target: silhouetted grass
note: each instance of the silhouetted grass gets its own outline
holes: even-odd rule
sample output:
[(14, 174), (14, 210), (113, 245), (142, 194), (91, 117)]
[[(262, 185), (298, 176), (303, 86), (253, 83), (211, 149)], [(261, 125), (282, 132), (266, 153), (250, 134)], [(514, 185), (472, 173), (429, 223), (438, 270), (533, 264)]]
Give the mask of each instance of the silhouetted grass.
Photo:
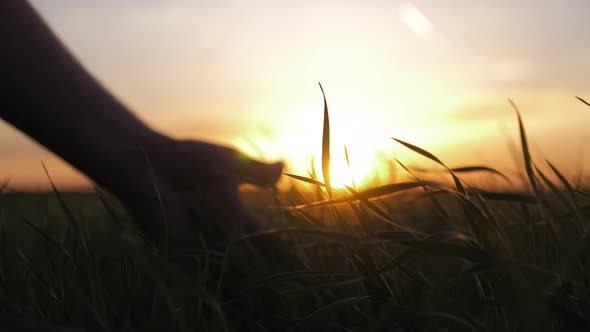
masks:
[(324, 129), (322, 137), (322, 181), (312, 168), (309, 176), (287, 174), (294, 179), (315, 187), (315, 193), (301, 190), (244, 192), (244, 200), (274, 227), (256, 234), (234, 234), (223, 253), (207, 248), (206, 239), (193, 251), (194, 270), (179, 269), (144, 241), (117, 202), (101, 192), (89, 193), (6, 194), (0, 197), (0, 320), (24, 330), (58, 331), (77, 330), (102, 331), (234, 331), (586, 331), (590, 329), (590, 195), (571, 181), (549, 161), (550, 174), (542, 171), (529, 151), (524, 124), (515, 105), (528, 191), (488, 191), (472, 186), (461, 177), (473, 171), (495, 176), (504, 183), (516, 180), (486, 165), (472, 165), (450, 168), (432, 153), (405, 141), (395, 140), (425, 158), (425, 163), (440, 164), (453, 181), (449, 185), (437, 170), (425, 181), (399, 161), (401, 168), (409, 173), (410, 181), (358, 189), (355, 185), (344, 189), (332, 188), (329, 181), (329, 135), (328, 106), (324, 97)]

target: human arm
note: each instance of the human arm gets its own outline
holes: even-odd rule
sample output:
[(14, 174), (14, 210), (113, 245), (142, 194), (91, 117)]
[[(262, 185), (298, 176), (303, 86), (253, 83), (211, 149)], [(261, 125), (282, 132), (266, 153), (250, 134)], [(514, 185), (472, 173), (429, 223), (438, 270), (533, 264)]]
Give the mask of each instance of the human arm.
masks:
[(176, 140), (161, 134), (145, 125), (88, 73), (62, 44), (28, 3), (20, 0), (2, 0), (0, 6), (0, 117), (58, 155), (118, 197), (129, 210), (142, 232), (155, 243), (160, 242), (163, 234), (174, 239), (183, 237), (195, 222), (202, 231), (213, 227), (216, 222), (240, 222), (245, 228), (256, 229), (256, 222), (240, 203), (237, 192), (238, 184), (246, 182), (262, 185), (272, 185), (281, 174), (282, 164), (263, 164), (249, 159), (233, 149), (198, 141)]

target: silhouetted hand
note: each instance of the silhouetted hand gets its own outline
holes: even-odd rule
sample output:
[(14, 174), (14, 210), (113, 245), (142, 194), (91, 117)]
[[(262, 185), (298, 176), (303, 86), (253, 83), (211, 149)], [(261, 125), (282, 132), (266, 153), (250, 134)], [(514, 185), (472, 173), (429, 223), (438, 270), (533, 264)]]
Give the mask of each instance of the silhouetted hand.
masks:
[[(184, 246), (193, 246), (201, 234), (210, 247), (222, 248), (237, 227), (246, 233), (261, 230), (265, 222), (253, 216), (244, 206), (240, 200), (238, 190), (239, 184), (248, 183), (260, 186), (271, 186), (276, 183), (282, 172), (283, 164), (279, 162), (271, 164), (258, 162), (233, 149), (200, 141), (188, 140), (176, 140), (164, 138), (164, 142), (157, 144), (146, 155), (146, 162), (149, 166), (152, 188), (151, 195), (144, 192), (131, 193), (120, 198), (145, 231), (150, 232), (149, 237), (155, 241), (157, 236), (167, 236), (169, 241), (182, 242)], [(149, 190), (139, 186), (137, 190)]]
[(157, 244), (166, 243), (178, 247), (191, 246), (200, 238), (219, 248), (223, 247), (231, 231), (237, 227), (250, 231), (260, 229), (262, 224), (249, 213), (240, 202), (237, 189), (241, 183), (251, 183), (262, 186), (273, 185), (281, 175), (282, 163), (264, 164), (250, 159), (232, 149), (197, 141), (181, 141), (169, 138), (148, 127), (85, 70), (72, 54), (68, 51), (27, 1), (0, 1), (0, 94), (0, 117), (58, 155), (121, 200), (146, 238)]

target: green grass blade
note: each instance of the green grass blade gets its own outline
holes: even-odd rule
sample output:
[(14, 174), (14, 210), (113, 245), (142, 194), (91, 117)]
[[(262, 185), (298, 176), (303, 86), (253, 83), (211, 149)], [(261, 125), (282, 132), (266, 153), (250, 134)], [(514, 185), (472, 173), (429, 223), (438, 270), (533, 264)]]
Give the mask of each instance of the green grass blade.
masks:
[(551, 162), (547, 161), (547, 163), (559, 179), (566, 189), (573, 203), (576, 210), (578, 212), (580, 208), (579, 203), (575, 195), (575, 190), (567, 179)]
[(518, 108), (514, 102), (509, 99), (511, 105), (515, 111), (518, 119), (522, 150), (525, 166), (526, 173), (534, 193), (538, 201), (537, 205), (538, 205), (542, 212), (548, 219), (549, 221), (547, 225), (549, 233), (553, 238), (556, 244), (560, 247), (564, 245), (560, 240), (557, 229), (558, 229), (559, 225), (555, 223), (553, 219), (554, 215), (553, 211), (548, 207), (548, 203), (543, 191), (539, 186), (534, 171), (533, 164), (523, 122)]
[(467, 196), (467, 192), (459, 179), (450, 168), (445, 165), (439, 158), (435, 156), (431, 153), (419, 147), (404, 141), (391, 137), (392, 139), (408, 148), (421, 155), (437, 163), (442, 166), (449, 171), (454, 181), (458, 191)]
[(6, 188), (7, 188), (10, 181), (10, 178), (8, 178), (4, 180), (0, 185), (0, 194), (3, 193)]
[(0, 259), (1, 257), (1, 263), (6, 266), (8, 257), (7, 250), (7, 245), (6, 226), (6, 222), (4, 221), (0, 224), (2, 224), (2, 228), (1, 241), (2, 242), (0, 246), (1, 254)]
[(328, 239), (341, 242), (367, 242), (371, 240), (357, 236), (340, 232), (307, 228), (293, 227), (287, 227), (285, 228), (268, 230), (252, 233), (247, 234), (240, 237), (240, 239), (246, 239), (264, 236), (272, 236), (277, 235), (283, 233), (295, 233), (304, 234), (322, 237)]
[(516, 203), (520, 203), (537, 204), (537, 199), (533, 196), (528, 194), (522, 193), (498, 192), (493, 192), (481, 190), (475, 190), (473, 189), (469, 191), (473, 193), (477, 192), (480, 195), (487, 200), (500, 201), (511, 202)]
[(328, 195), (330, 199), (332, 198), (331, 183), (330, 178), (330, 129), (328, 107), (325, 94), (322, 85), (318, 82), (323, 96), (324, 106), (323, 132), (322, 137), (322, 172)]
[(293, 289), (283, 290), (279, 293), (282, 295), (296, 295), (311, 294), (316, 293), (320, 291), (326, 291), (327, 289), (334, 288), (345, 287), (350, 288), (352, 285), (364, 282), (368, 278), (365, 276), (339, 281), (318, 284), (300, 289)]
[[(309, 224), (317, 226), (321, 226), (323, 224), (322, 223), (319, 219), (315, 217), (310, 213), (302, 209), (298, 209), (297, 212), (300, 213), (304, 220), (308, 222)], [(297, 205), (292, 202), (290, 202), (293, 206)]]
[(577, 193), (585, 197), (590, 198), (590, 194), (580, 190), (576, 189), (575, 188), (575, 193)]
[(63, 245), (56, 240), (52, 238), (52, 237), (37, 226), (31, 222), (26, 219), (23, 219), (27, 225), (31, 228), (50, 244), (63, 253), (71, 260), (76, 263), (76, 261), (73, 256), (69, 253)]
[(435, 182), (427, 181), (421, 181), (419, 182), (402, 182), (393, 184), (389, 184), (368, 189), (360, 191), (357, 194), (343, 200), (349, 201), (351, 198), (354, 200), (363, 199), (371, 199), (391, 195), (401, 191), (412, 189), (420, 187), (427, 186), (435, 188), (445, 189), (449, 189), (446, 185)]
[(308, 204), (304, 204), (288, 207), (285, 209), (294, 209), (315, 208), (323, 206), (328, 206), (362, 200), (368, 200), (380, 198), (394, 194), (403, 191), (426, 186), (442, 189), (451, 189), (444, 185), (439, 183), (428, 181), (421, 181), (419, 182), (404, 182), (385, 185), (360, 191), (356, 194), (351, 196), (332, 200), (313, 202)]
[(524, 159), (525, 167), (526, 172), (530, 183), (536, 195), (538, 195), (539, 190), (536, 178), (533, 170), (532, 161), (528, 144), (526, 135), (525, 130), (521, 116), (517, 106), (512, 100), (508, 99), (511, 105), (515, 111), (517, 115), (518, 120), (520, 137), (521, 141), (521, 146)]
[(418, 317), (423, 316), (439, 318), (454, 322), (459, 325), (460, 325), (469, 330), (474, 331), (487, 331), (487, 329), (481, 325), (477, 326), (473, 324), (465, 319), (454, 314), (446, 312), (431, 310), (420, 310), (416, 313)]
[(310, 314), (293, 327), (290, 331), (307, 331), (313, 326), (309, 326), (314, 322), (322, 316), (338, 310), (344, 307), (351, 306), (365, 300), (377, 297), (370, 295), (366, 296), (354, 297), (345, 298), (337, 300), (324, 306), (319, 308)]
[(326, 187), (327, 186), (323, 183), (315, 179), (297, 175), (288, 173), (282, 173), (287, 176), (298, 180), (304, 182), (318, 186), (322, 187)]
[(590, 107), (590, 103), (580, 97), (576, 96), (577, 99), (586, 105)]
[(486, 199), (480, 194), (476, 192), (475, 197), (479, 201), (479, 205), (483, 213), (487, 218), (498, 236), (498, 239), (501, 244), (501, 246), (508, 249), (510, 247), (510, 243), (506, 241), (506, 233), (502, 226), (496, 219), (493, 212)]
[[(260, 287), (273, 282), (285, 279), (301, 278), (322, 277), (329, 277), (344, 276), (353, 277), (358, 275), (356, 273), (348, 272), (338, 272), (326, 270), (305, 270), (301, 271), (297, 271), (283, 272), (270, 275), (255, 281), (249, 284), (236, 295), (236, 299), (244, 295), (255, 288)], [(235, 301), (235, 299), (228, 301), (229, 302)]]
[(67, 205), (60, 192), (55, 185), (48, 171), (48, 170), (43, 162), (41, 162), (43, 168), (49, 181), (52, 188), (58, 200), (60, 206), (64, 212), (67, 218), (74, 230), (76, 238), (79, 238), (81, 235), (80, 229), (74, 216), (71, 210)]
[(407, 262), (417, 257), (420, 253), (419, 249), (411, 248), (406, 249), (395, 257), (392, 258), (386, 263), (377, 269), (376, 274), (381, 275), (390, 271), (394, 270), (402, 264)]
[(492, 254), (476, 247), (446, 242), (434, 241), (429, 240), (420, 240), (416, 241), (412, 240), (402, 240), (395, 242), (400, 244), (427, 252), (465, 259), (474, 262), (488, 264), (498, 262), (498, 259)]
[[(372, 235), (373, 231), (371, 225), (368, 214), (367, 213), (364, 209), (364, 208), (358, 206), (354, 203), (350, 201), (349, 205), (357, 219), (358, 222), (365, 235)], [(297, 210), (300, 211), (306, 211), (304, 210)]]
[(442, 161), (431, 153), (419, 147), (409, 143), (393, 137), (390, 137), (394, 140), (408, 148), (421, 155), (437, 163), (446, 168), (447, 168)]
[(33, 274), (35, 278), (43, 284), (52, 298), (59, 304), (61, 305), (61, 301), (60, 300), (57, 296), (54, 290), (46, 279), (41, 272), (39, 272), (31, 262), (20, 249), (20, 248), (17, 247), (17, 252), (19, 255), (21, 259), (25, 264), (30, 272)]
[(348, 150), (346, 145), (344, 145), (344, 150), (347, 166), (351, 179), (353, 187), (356, 191), (357, 187), (355, 180), (353, 176), (352, 169), (350, 164), (350, 160)]
[(511, 182), (507, 176), (501, 172), (493, 168), (485, 166), (466, 166), (462, 167), (459, 167), (451, 168), (451, 171), (455, 173), (459, 173), (480, 172), (488, 172), (499, 176), (509, 183), (511, 183)]
[(312, 155), (309, 162), (310, 162), (310, 167), (309, 174), (312, 179), (318, 179), (317, 173), (315, 165), (315, 157)]
[(541, 170), (536, 167), (535, 168), (536, 172), (537, 172), (543, 181), (560, 201), (561, 201), (563, 205), (570, 209), (573, 212), (575, 212), (575, 208), (572, 203), (570, 203), (564, 195), (562, 191), (557, 186), (557, 185), (552, 182)]
[(112, 219), (117, 225), (122, 226), (123, 224), (122, 220), (120, 218), (115, 211), (115, 210), (112, 205), (108, 202), (103, 191), (98, 188), (97, 186), (93, 186), (94, 189), (97, 194), (100, 201)]
[(409, 226), (404, 225), (397, 221), (390, 215), (371, 202), (367, 200), (361, 200), (361, 203), (382, 220), (389, 224), (406, 232), (416, 235), (421, 233)]
[[(450, 221), (451, 218), (438, 199), (434, 196), (432, 191), (426, 186), (422, 186), (423, 190), (427, 197), (431, 202), (437, 211), (444, 220)], [(399, 160), (395, 157), (395, 161), (409, 174), (417, 181), (421, 181), (419, 177), (413, 172), (404, 164)], [(447, 191), (442, 191), (445, 192)]]

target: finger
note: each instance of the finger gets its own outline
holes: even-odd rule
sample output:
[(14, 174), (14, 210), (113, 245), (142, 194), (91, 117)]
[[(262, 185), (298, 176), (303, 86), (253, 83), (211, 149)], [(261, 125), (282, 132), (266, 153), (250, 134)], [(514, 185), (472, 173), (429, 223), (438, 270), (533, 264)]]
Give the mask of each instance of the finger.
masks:
[(278, 162), (270, 164), (261, 162), (249, 158), (239, 153), (232, 173), (239, 179), (239, 182), (244, 182), (254, 184), (260, 186), (269, 186), (274, 184), (279, 180), (284, 166), (282, 162)]
[(253, 215), (244, 205), (241, 199), (238, 188), (238, 184), (232, 181), (225, 181), (202, 188), (203, 190), (196, 191), (193, 195), (185, 197), (185, 204), (190, 207), (195, 201), (199, 203), (195, 210), (200, 215), (198, 219), (207, 224), (206, 227), (214, 227), (209, 224), (215, 224), (226, 231), (230, 231), (236, 224), (243, 225), (242, 229), (251, 231), (258, 230), (265, 224), (258, 218)]

